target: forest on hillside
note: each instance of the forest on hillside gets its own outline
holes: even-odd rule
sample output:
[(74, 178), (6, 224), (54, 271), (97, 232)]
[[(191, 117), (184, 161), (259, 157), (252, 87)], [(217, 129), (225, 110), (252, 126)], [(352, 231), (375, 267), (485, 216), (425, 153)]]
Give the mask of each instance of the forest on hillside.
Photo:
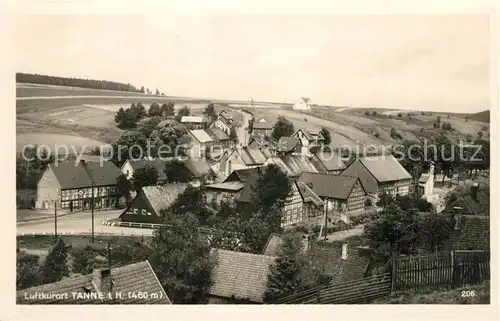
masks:
[(482, 122), (486, 122), (489, 123), (490, 121), (490, 111), (488, 110), (480, 112), (471, 115), (467, 118), (469, 119), (478, 121)]
[(132, 85), (128, 84), (110, 81), (88, 79), (72, 78), (52, 76), (42, 75), (38, 74), (20, 73), (16, 73), (16, 82), (23, 83), (28, 83), (50, 85), (64, 86), (88, 88), (92, 89), (111, 90), (131, 92), (144, 92), (144, 88), (138, 89)]

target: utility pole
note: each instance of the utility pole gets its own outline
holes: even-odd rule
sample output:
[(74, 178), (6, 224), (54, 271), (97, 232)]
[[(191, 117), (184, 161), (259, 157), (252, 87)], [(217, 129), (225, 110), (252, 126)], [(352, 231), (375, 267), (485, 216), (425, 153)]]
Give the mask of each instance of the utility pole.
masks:
[(108, 256), (108, 260), (109, 276), (109, 291), (111, 294), (113, 286), (113, 281), (111, 273), (111, 245), (109, 241), (108, 240), (107, 246)]
[(27, 157), (26, 162), (26, 185), (28, 184), (29, 178), (29, 160)]
[(54, 229), (55, 233), (55, 243), (57, 243), (57, 237), (58, 239), (57, 232), (57, 201), (55, 201), (54, 204), (54, 223), (55, 225), (54, 224), (55, 231)]
[(92, 244), (94, 241), (94, 185), (92, 180), (91, 187), (91, 205), (92, 227), (91, 234), (92, 232), (91, 239)]

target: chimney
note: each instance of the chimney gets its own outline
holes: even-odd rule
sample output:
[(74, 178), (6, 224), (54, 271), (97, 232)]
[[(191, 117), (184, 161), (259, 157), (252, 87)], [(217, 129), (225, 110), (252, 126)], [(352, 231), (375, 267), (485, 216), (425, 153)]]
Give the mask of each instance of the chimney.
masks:
[(231, 173), (231, 160), (228, 160), (226, 163), (226, 176), (229, 176)]
[(96, 290), (100, 293), (107, 293), (111, 292), (113, 282), (111, 278), (111, 269), (107, 268), (96, 268), (98, 269), (94, 269), (92, 276), (92, 283)]
[(357, 246), (358, 253), (360, 257), (370, 257), (372, 254), (372, 249), (368, 246)]
[(479, 187), (479, 184), (478, 183), (474, 183), (471, 187), (471, 195), (475, 201), (479, 200), (477, 199), (477, 195)]
[(455, 230), (459, 230), (460, 228), (460, 214), (455, 214), (454, 216), (455, 222), (454, 230), (455, 228)]
[(346, 243), (342, 244), (342, 260), (347, 260), (348, 254), (347, 249), (348, 245), (349, 244)]
[(305, 234), (303, 235), (302, 236), (302, 252), (304, 253), (308, 251), (310, 247), (310, 242), (309, 244), (310, 236), (311, 235)]

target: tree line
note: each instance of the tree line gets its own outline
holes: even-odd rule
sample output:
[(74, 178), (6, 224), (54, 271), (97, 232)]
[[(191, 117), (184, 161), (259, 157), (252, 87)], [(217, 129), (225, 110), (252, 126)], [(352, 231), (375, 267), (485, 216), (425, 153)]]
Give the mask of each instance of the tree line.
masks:
[(142, 92), (132, 85), (113, 81), (99, 80), (75, 78), (61, 77), (44, 75), (38, 74), (20, 73), (16, 73), (16, 82), (23, 83), (29, 83), (49, 85), (65, 86), (87, 88), (91, 89), (110, 90), (129, 92)]

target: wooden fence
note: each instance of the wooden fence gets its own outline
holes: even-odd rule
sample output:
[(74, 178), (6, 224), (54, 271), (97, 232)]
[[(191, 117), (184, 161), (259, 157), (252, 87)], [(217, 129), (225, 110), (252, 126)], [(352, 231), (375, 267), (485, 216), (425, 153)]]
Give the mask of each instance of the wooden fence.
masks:
[(270, 304), (357, 304), (368, 303), (376, 299), (408, 291), (438, 288), (445, 286), (456, 288), (474, 284), (478, 284), (490, 279), (490, 253), (485, 251), (451, 251), (453, 252), (424, 256), (400, 257), (393, 260), (388, 266), (389, 272), (344, 283), (327, 286), (319, 287), (304, 291), (276, 300)]
[(390, 295), (391, 289), (391, 275), (388, 273), (378, 275), (353, 281), (337, 284), (330, 286), (325, 286), (304, 291), (278, 300), (271, 304), (357, 304), (368, 303), (372, 300)]
[(477, 284), (490, 279), (490, 257), (489, 252), (481, 251), (453, 251), (436, 255), (421, 256), (398, 258), (393, 261), (392, 266), (392, 293), (396, 293), (410, 291), (425, 289), (436, 288), (447, 285), (451, 287), (462, 287), (466, 285)]

